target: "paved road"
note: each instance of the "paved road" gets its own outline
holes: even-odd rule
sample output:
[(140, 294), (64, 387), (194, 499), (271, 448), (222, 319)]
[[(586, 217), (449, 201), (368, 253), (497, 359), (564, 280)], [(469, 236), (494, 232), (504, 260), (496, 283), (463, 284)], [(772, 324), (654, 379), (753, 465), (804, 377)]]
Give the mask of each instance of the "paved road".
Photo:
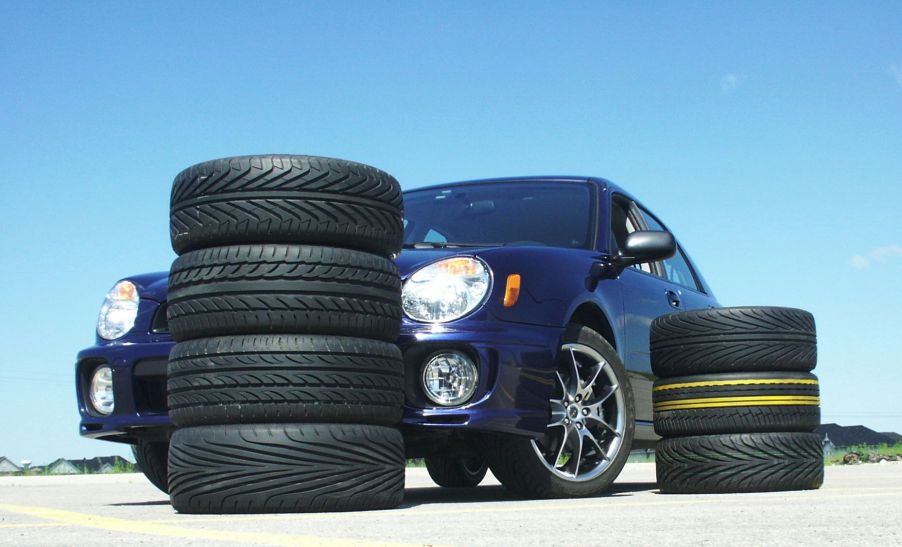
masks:
[(139, 475), (40, 477), (0, 477), (0, 545), (121, 545), (128, 542), (155, 545), (263, 544), (268, 545), (541, 545), (586, 546), (616, 543), (630, 545), (684, 544), (705, 545), (827, 544), (902, 545), (902, 462), (827, 468), (825, 486), (817, 491), (734, 495), (660, 495), (655, 489), (653, 464), (629, 464), (608, 496), (588, 499), (526, 501), (513, 498), (489, 475), (483, 486), (466, 492), (442, 490), (433, 485), (423, 469), (408, 469), (406, 499), (402, 509), (375, 512), (285, 515), (199, 516), (175, 514), (166, 498)]

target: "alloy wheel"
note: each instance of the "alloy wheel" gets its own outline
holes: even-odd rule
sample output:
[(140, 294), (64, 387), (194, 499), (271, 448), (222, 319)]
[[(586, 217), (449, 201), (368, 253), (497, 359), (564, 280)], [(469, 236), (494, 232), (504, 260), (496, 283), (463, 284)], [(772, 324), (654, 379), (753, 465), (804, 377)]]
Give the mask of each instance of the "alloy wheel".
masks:
[(608, 469), (620, 450), (626, 426), (624, 397), (613, 367), (598, 351), (584, 344), (570, 343), (562, 345), (560, 363), (556, 375), (555, 393), (549, 402), (551, 418), (544, 437), (532, 441), (532, 445), (541, 462), (555, 475), (568, 481), (579, 482), (589, 481), (599, 476)]

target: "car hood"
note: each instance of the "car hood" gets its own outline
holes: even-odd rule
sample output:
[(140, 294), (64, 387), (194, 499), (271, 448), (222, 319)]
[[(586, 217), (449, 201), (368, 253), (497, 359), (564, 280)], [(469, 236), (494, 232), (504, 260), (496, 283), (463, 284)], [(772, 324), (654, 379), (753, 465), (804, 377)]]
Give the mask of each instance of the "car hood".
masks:
[(145, 298), (159, 302), (165, 301), (168, 293), (168, 281), (169, 271), (161, 271), (132, 276), (125, 278), (134, 283), (137, 287), (141, 298)]
[[(395, 261), (399, 268), (402, 280), (424, 265), (448, 256), (459, 255), (475, 255), (485, 248), (448, 248), (446, 249), (415, 249), (405, 250), (397, 257)], [(161, 271), (132, 276), (125, 278), (135, 283), (138, 288), (141, 297), (160, 302), (166, 301), (168, 290), (168, 271)]]

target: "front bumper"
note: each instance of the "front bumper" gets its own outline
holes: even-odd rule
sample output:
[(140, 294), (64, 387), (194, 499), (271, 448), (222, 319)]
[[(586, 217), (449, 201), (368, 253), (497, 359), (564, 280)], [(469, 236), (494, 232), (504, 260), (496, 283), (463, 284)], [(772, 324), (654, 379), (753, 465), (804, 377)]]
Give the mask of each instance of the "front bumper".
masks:
[[(405, 361), (406, 400), (402, 424), (404, 428), (483, 431), (528, 435), (544, 432), (549, 420), (548, 401), (552, 390), (556, 358), (560, 347), (563, 329), (502, 322), (464, 321), (449, 325), (423, 326), (406, 324), (399, 342)], [(471, 402), (459, 407), (437, 407), (424, 396), (421, 387), (422, 367), (434, 352), (453, 349), (467, 353), (477, 363), (480, 373), (479, 384)]]
[[(412, 435), (461, 431), (478, 431), (530, 435), (543, 433), (548, 422), (548, 401), (553, 384), (554, 366), (563, 329), (486, 320), (483, 314), (478, 318), (458, 321), (449, 325), (425, 325), (404, 321), (399, 344), (404, 354), (406, 378), (406, 399), (401, 426), (406, 435)], [(167, 438), (172, 428), (166, 411), (165, 390), (166, 361), (173, 343), (170, 339), (160, 341), (98, 345), (79, 352), (76, 367), (76, 386), (81, 417), (80, 432), (83, 436), (133, 444), (138, 438)], [(420, 387), (422, 368), (427, 358), (435, 352), (450, 349), (466, 352), (478, 365), (480, 373), (479, 384), (471, 402), (455, 408), (437, 407), (426, 398)], [(111, 416), (101, 416), (93, 412), (87, 400), (87, 383), (96, 367), (105, 364), (112, 368), (115, 409)]]
[[(76, 372), (76, 391), (81, 419), (79, 433), (83, 436), (121, 442), (133, 443), (139, 438), (168, 436), (171, 425), (166, 408), (166, 364), (173, 341), (167, 341), (97, 345), (82, 351), (77, 355)], [(113, 389), (115, 397), (115, 408), (111, 415), (103, 416), (93, 411), (88, 399), (88, 383), (95, 369), (103, 365), (111, 366), (113, 374)]]

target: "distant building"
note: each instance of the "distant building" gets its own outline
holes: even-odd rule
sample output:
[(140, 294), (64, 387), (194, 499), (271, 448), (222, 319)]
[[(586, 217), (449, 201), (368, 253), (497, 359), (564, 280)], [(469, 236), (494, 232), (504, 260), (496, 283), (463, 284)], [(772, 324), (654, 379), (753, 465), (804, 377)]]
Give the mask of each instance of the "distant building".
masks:
[(82, 470), (74, 465), (68, 460), (60, 458), (46, 466), (46, 472), (50, 474), (77, 474), (82, 473)]
[(823, 441), (827, 439), (836, 447), (839, 448), (860, 445), (874, 446), (884, 444), (895, 444), (896, 440), (890, 435), (898, 435), (896, 434), (887, 434), (879, 433), (866, 427), (861, 425), (851, 426), (841, 426), (834, 423), (823, 424), (817, 428), (816, 432), (820, 434)]
[(4, 456), (0, 456), (0, 474), (8, 474), (17, 473), (23, 470), (20, 467), (10, 460)]
[(121, 468), (130, 464), (127, 460), (118, 456), (110, 457), (97, 457), (88, 459), (70, 460), (61, 458), (53, 462), (46, 467), (48, 473), (54, 474), (106, 473), (115, 472), (117, 465)]

